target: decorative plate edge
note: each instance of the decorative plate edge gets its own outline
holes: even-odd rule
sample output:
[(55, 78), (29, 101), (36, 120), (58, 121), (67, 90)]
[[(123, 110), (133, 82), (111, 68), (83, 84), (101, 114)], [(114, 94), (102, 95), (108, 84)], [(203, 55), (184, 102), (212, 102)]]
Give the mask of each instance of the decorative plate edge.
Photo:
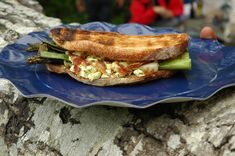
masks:
[(85, 104), (83, 106), (79, 106), (73, 103), (71, 103), (57, 97), (47, 94), (36, 94), (26, 95), (21, 92), (11, 81), (5, 78), (0, 78), (0, 79), (7, 80), (18, 92), (21, 95), (26, 98), (32, 98), (43, 97), (55, 99), (59, 101), (74, 107), (79, 108), (83, 108), (93, 106), (107, 106), (122, 107), (131, 108), (144, 109), (160, 103), (176, 103), (192, 101), (203, 101), (208, 99), (215, 95), (218, 92), (223, 89), (235, 86), (235, 83), (228, 84), (218, 88), (213, 93), (208, 96), (203, 98), (191, 97), (172, 97), (161, 100), (153, 103), (147, 104), (146, 104), (143, 106), (139, 106), (132, 104), (123, 102), (113, 101), (102, 101)]

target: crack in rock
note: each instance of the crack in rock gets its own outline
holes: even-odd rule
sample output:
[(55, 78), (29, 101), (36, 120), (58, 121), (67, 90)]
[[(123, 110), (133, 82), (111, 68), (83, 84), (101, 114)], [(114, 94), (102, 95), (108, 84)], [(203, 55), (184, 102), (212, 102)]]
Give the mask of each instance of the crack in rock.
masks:
[[(35, 142), (33, 141), (28, 140), (23, 144), (24, 148), (20, 148), (18, 151), (18, 156), (33, 155), (40, 155), (57, 156), (63, 156), (62, 153), (53, 147), (49, 146), (47, 143), (40, 141)], [(36, 145), (38, 146), (35, 146)]]
[(5, 136), (5, 141), (9, 147), (12, 143), (16, 143), (18, 140), (21, 128), (24, 127), (24, 133), (26, 133), (30, 128), (34, 126), (34, 123), (31, 121), (29, 108), (27, 99), (23, 98), (21, 98), (15, 102), (13, 106), (9, 106), (9, 118), (8, 122), (5, 127), (5, 131), (4, 138)]
[(60, 117), (63, 124), (67, 124), (69, 121), (72, 125), (77, 124), (81, 124), (81, 122), (80, 121), (76, 119), (71, 117), (71, 115), (70, 111), (68, 107), (65, 107), (61, 108), (59, 115), (59, 117)]

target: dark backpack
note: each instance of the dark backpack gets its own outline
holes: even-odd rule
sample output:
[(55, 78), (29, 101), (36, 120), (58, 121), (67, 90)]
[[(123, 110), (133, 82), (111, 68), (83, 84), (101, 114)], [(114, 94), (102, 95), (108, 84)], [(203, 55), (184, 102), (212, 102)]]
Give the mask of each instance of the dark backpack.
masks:
[[(156, 0), (154, 1), (155, 5), (159, 5), (159, 4), (158, 0)], [(169, 5), (170, 1), (171, 0), (165, 0), (166, 4)]]

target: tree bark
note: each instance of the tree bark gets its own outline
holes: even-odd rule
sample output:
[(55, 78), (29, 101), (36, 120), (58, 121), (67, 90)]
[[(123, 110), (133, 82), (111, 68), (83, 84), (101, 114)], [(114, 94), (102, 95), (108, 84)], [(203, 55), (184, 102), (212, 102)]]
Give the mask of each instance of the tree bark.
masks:
[[(9, 155), (18, 156), (25, 155), (94, 156), (121, 156), (125, 155), (136, 156), (143, 156), (168, 155), (172, 156), (197, 155), (217, 156), (222, 155), (235, 155), (235, 88), (224, 89), (206, 101), (194, 101), (183, 103), (161, 104), (145, 109), (133, 109), (102, 106), (94, 106), (80, 109), (69, 106), (52, 98), (24, 98), (19, 93), (7, 80), (0, 79), (0, 147), (1, 155)], [(31, 9), (29, 4), (32, 0), (23, 2), (14, 0), (0, 1), (0, 49), (19, 38), (23, 35), (33, 31), (37, 31), (60, 24), (60, 20), (47, 17), (38, 11), (38, 9)], [(36, 8), (40, 8), (39, 4), (35, 4)]]

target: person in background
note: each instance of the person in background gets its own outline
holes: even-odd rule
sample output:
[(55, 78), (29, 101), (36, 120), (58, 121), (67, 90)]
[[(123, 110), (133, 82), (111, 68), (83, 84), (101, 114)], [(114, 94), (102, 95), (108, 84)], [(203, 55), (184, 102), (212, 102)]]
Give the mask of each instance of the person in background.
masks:
[(216, 3), (214, 1), (208, 0), (203, 0), (203, 13), (206, 18), (206, 20), (212, 23), (213, 27), (217, 28), (220, 33), (218, 33), (220, 38), (226, 43), (230, 43), (230, 44), (234, 45), (235, 37), (235, 1), (233, 0), (217, 0)]
[(202, 28), (200, 32), (200, 38), (205, 39), (210, 39), (217, 40), (217, 37), (214, 31), (211, 27), (207, 26), (206, 26)]
[(130, 6), (130, 11), (131, 17), (129, 22), (132, 23), (136, 23), (148, 25), (152, 25), (156, 24), (161, 21), (166, 20), (170, 21), (179, 17), (183, 14), (183, 1), (181, 0), (158, 0), (154, 1), (150, 0), (132, 0)]
[[(110, 21), (110, 20), (112, 16), (112, 9), (114, 1), (114, 0), (76, 0), (76, 5), (79, 12), (83, 12), (87, 11), (88, 16), (88, 20), (89, 22), (96, 21), (102, 21), (106, 22)], [(124, 4), (124, 0), (115, 0), (116, 5), (116, 6), (120, 8), (123, 7)]]

